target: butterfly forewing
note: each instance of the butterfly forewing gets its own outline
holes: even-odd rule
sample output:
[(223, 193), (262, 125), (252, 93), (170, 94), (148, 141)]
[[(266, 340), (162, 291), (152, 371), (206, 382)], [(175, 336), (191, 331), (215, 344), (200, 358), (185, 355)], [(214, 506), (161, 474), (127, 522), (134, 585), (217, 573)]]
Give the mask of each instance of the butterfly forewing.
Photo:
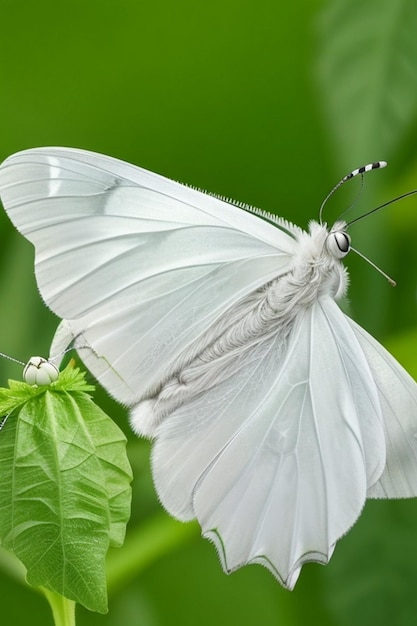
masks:
[(42, 297), (55, 313), (67, 321), (68, 339), (75, 338), (82, 357), (91, 370), (113, 396), (128, 404), (132, 403), (169, 374), (177, 358), (218, 317), (243, 297), (287, 268), (296, 242), (290, 235), (253, 215), (213, 197), (113, 159), (81, 151), (61, 149), (38, 149), (17, 154), (6, 161), (0, 171), (1, 196), (7, 212), (18, 229), (36, 246), (36, 274)]

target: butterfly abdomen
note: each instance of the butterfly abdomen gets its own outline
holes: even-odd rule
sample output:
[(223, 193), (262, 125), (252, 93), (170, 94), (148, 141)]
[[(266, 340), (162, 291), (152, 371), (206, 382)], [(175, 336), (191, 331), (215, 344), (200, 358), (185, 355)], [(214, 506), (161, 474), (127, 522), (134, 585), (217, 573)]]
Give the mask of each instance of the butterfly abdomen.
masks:
[(142, 434), (150, 435), (158, 423), (185, 402), (223, 381), (236, 372), (241, 358), (257, 345), (273, 336), (280, 338), (280, 343), (284, 346), (296, 320), (323, 295), (335, 297), (346, 290), (347, 276), (344, 266), (328, 252), (324, 244), (328, 235), (327, 228), (312, 222), (309, 233), (302, 232), (298, 237), (299, 246), (291, 264), (285, 273), (253, 292), (227, 311), (196, 341), (177, 360), (177, 369), (170, 374), (160, 387), (138, 405), (135, 411), (135, 424)]

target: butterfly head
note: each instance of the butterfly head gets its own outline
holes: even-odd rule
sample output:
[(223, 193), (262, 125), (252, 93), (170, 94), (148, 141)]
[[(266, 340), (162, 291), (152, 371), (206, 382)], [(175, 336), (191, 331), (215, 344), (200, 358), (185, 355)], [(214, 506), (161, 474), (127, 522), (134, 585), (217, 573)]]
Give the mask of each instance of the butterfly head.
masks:
[(337, 259), (341, 259), (345, 257), (349, 252), (351, 248), (351, 241), (350, 237), (344, 229), (340, 228), (341, 225), (336, 224), (334, 228), (328, 233), (325, 244), (327, 250), (333, 257)]
[(341, 221), (336, 222), (330, 230), (324, 225), (312, 220), (309, 225), (309, 232), (305, 232), (297, 238), (299, 245), (294, 261), (293, 277), (295, 282), (298, 286), (302, 284), (311, 287), (311, 300), (322, 294), (330, 295), (337, 300), (345, 294), (348, 284), (348, 273), (342, 262), (343, 257), (350, 251), (350, 239), (346, 232), (346, 223)]
[(336, 265), (340, 265), (339, 261), (343, 259), (351, 250), (351, 239), (347, 231), (347, 226), (345, 221), (338, 221), (329, 229), (326, 224), (320, 224), (314, 220), (309, 223), (309, 232), (303, 245), (303, 249), (308, 253), (315, 262), (323, 263), (329, 267)]

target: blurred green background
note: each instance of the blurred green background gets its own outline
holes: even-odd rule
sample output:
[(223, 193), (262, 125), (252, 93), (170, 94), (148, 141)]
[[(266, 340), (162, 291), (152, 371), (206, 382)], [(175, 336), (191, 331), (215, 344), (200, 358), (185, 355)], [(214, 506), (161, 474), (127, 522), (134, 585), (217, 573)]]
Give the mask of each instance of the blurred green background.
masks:
[[(80, 147), (122, 158), (167, 176), (272, 211), (303, 227), (317, 215), (321, 201), (336, 181), (353, 168), (380, 158), (391, 162), (388, 170), (370, 173), (352, 217), (417, 186), (417, 3), (413, 0), (300, 0), (296, 2), (228, 0), (195, 1), (141, 0), (0, 0), (1, 47), (0, 66), (0, 159), (22, 148), (49, 145)], [(99, 625), (160, 626), (201, 624), (359, 626), (372, 623), (408, 626), (417, 620), (417, 501), (368, 502), (356, 526), (339, 542), (329, 566), (306, 565), (294, 592), (284, 591), (268, 572), (259, 566), (249, 566), (227, 577), (221, 570), (214, 547), (200, 538), (196, 525), (178, 527), (161, 511), (150, 480), (148, 444), (130, 435), (125, 412), (98, 390), (98, 401), (129, 435), (129, 452), (135, 475), (133, 511), (128, 535), (133, 554), (140, 553), (128, 574), (110, 581), (110, 614), (103, 616), (78, 609), (78, 626)], [(352, 272), (348, 306), (350, 314), (397, 356), (412, 374), (417, 375), (416, 278), (417, 198), (398, 203), (351, 228), (353, 244), (399, 282), (395, 290), (367, 264), (352, 254), (346, 262)], [(46, 354), (57, 320), (40, 301), (33, 275), (33, 251), (0, 211), (0, 285), (1, 305), (0, 350), (23, 360), (34, 354)], [(45, 600), (13, 578), (4, 558), (0, 558), (1, 618), (3, 624), (43, 626), (53, 622)], [(326, 217), (331, 221), (354, 200), (360, 184), (352, 180), (328, 204)], [(1, 384), (22, 374), (13, 363), (0, 362)]]

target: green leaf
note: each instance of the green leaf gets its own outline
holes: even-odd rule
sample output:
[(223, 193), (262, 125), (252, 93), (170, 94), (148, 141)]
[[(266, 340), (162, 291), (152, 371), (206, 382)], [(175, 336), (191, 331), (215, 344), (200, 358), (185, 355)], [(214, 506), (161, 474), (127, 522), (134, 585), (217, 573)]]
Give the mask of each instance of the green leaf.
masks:
[(400, 143), (414, 122), (417, 103), (417, 41), (415, 27), (417, 20), (417, 3), (412, 0), (349, 0), (341, 2), (329, 2), (321, 17), (319, 28), (320, 40), (320, 55), (318, 63), (318, 73), (326, 115), (326, 122), (330, 126), (344, 164), (348, 167), (356, 166), (364, 161), (379, 158), (389, 158), (390, 154)]
[(96, 406), (85, 391), (90, 389), (77, 369), (68, 367), (57, 381), (46, 387), (34, 387), (14, 381), (10, 382), (10, 390), (0, 389), (0, 411), (13, 411), (0, 435), (0, 471), (2, 478), (0, 485), (0, 536), (3, 546), (13, 552), (27, 568), (27, 579), (30, 584), (43, 587), (77, 602), (92, 610), (103, 612), (107, 610), (105, 559), (109, 546), (119, 546), (123, 543), (126, 523), (130, 514), (130, 492), (131, 470), (126, 456), (125, 437), (111, 419)]

